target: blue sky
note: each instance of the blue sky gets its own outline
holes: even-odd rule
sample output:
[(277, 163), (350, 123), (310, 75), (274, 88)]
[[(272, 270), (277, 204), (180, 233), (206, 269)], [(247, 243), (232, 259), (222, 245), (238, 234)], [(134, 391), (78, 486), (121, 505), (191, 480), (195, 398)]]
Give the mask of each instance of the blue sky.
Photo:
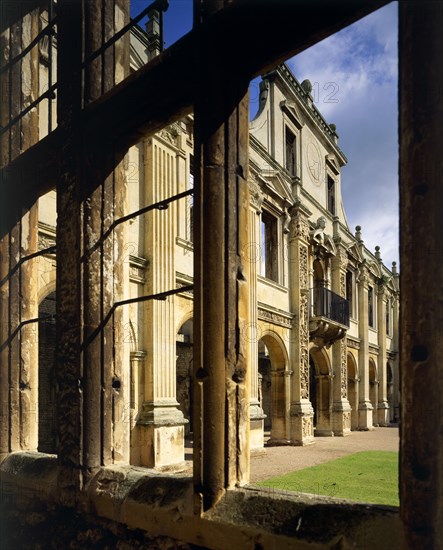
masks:
[[(287, 61), (288, 65), (300, 82), (307, 78), (313, 83), (316, 105), (327, 121), (336, 124), (339, 137), (339, 144), (348, 159), (348, 165), (342, 170), (342, 189), (345, 208), (351, 231), (361, 224), (365, 244), (373, 252), (376, 245), (380, 245), (383, 260), (389, 268), (393, 260), (398, 261), (398, 168), (397, 101), (397, 1), (392, 3)], [(168, 47), (192, 28), (192, 0), (170, 0), (170, 6), (165, 15), (165, 46)], [(145, 0), (131, 0), (131, 15), (137, 15), (146, 5)], [(257, 85), (252, 85), (251, 90), (251, 114), (255, 113), (257, 98)]]

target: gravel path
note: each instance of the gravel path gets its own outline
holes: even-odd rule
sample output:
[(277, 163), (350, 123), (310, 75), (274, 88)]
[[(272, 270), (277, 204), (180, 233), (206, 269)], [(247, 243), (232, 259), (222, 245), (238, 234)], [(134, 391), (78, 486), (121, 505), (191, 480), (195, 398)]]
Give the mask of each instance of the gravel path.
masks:
[(251, 469), (250, 482), (252, 483), (300, 469), (326, 462), (360, 451), (371, 450), (399, 451), (399, 439), (398, 426), (384, 428), (378, 427), (371, 431), (355, 431), (346, 437), (323, 437), (315, 438), (315, 444), (301, 447), (294, 446), (266, 447), (264, 451), (256, 453), (251, 456)]

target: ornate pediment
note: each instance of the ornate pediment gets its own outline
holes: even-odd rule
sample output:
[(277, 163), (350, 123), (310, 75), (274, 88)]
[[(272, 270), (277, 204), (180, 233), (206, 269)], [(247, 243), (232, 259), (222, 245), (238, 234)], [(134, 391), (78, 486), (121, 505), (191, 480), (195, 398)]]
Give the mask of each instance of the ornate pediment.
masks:
[(280, 106), (281, 110), (285, 113), (294, 125), (300, 130), (303, 126), (302, 118), (298, 110), (296, 103), (292, 101), (286, 100), (280, 101)]
[(335, 175), (339, 175), (340, 171), (339, 165), (337, 161), (335, 156), (331, 154), (327, 155), (326, 154), (325, 160), (326, 164), (331, 170)]
[(349, 256), (358, 264), (362, 263), (364, 259), (360, 251), (360, 249), (357, 243), (351, 243), (347, 250)]
[(290, 186), (286, 179), (282, 176), (278, 170), (262, 170), (261, 177), (262, 181), (264, 181), (266, 188), (272, 191), (280, 197), (284, 199), (288, 202), (292, 204), (293, 200), (292, 191)]

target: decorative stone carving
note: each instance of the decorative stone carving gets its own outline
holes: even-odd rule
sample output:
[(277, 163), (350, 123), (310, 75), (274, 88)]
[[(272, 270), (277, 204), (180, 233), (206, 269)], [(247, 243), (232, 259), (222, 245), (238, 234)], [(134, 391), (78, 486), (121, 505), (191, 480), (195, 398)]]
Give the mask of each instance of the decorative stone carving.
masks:
[(347, 398), (348, 389), (347, 386), (347, 352), (346, 337), (340, 342), (341, 350), (341, 398)]
[(306, 246), (300, 243), (299, 248), (299, 255), (300, 261), (299, 265), (300, 273), (300, 288), (305, 289), (309, 288), (309, 282), (308, 284), (309, 279), (308, 268), (308, 251)]
[(302, 420), (302, 434), (304, 438), (309, 437), (313, 435), (313, 431), (312, 418), (308, 417), (303, 417)]
[(292, 328), (292, 316), (288, 313), (287, 315), (277, 312), (269, 310), (259, 306), (258, 309), (258, 319), (265, 320), (277, 325), (287, 328)]
[(56, 245), (56, 241), (55, 236), (53, 236), (39, 232), (38, 237), (38, 247), (39, 251), (47, 249), (52, 247)]
[(289, 226), (291, 239), (300, 238), (304, 239), (307, 243), (309, 240), (309, 225), (307, 220), (304, 215), (302, 215), (296, 207), (291, 207), (288, 211), (291, 218)]
[(248, 185), (250, 193), (250, 200), (253, 207), (259, 212), (261, 211), (264, 195), (261, 189), (256, 176), (251, 174), (248, 180)]
[(343, 428), (346, 430), (350, 430), (351, 428), (351, 413), (347, 411), (342, 413), (343, 415)]
[(347, 339), (347, 346), (350, 348), (358, 350), (360, 347), (359, 343), (356, 341), (352, 340), (348, 338)]
[(309, 326), (308, 297), (306, 293), (302, 293), (300, 297), (300, 313), (299, 322), (300, 326), (299, 330), (300, 340), (300, 372), (301, 394), (302, 399), (309, 399), (309, 356), (308, 352), (309, 338)]
[(340, 275), (340, 296), (344, 297), (345, 299), (346, 295), (346, 274), (343, 272), (341, 272)]
[(129, 255), (129, 275), (130, 281), (142, 284), (146, 283), (146, 279), (145, 275), (148, 263), (145, 259), (137, 256)]
[(172, 145), (177, 146), (178, 142), (177, 138), (182, 132), (182, 130), (178, 123), (174, 123), (162, 129), (159, 133), (160, 137)]

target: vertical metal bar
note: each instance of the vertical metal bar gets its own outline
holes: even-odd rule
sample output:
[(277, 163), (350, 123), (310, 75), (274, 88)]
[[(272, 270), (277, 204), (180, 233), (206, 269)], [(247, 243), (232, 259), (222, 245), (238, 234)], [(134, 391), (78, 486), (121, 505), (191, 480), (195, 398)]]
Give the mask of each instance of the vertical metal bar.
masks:
[[(48, 7), (48, 25), (49, 29), (48, 42), (48, 61), (49, 65), (48, 70), (48, 90), (51, 90), (52, 85), (53, 73), (53, 32), (54, 28), (53, 17), (53, 0), (49, 0)], [(52, 92), (49, 92), (48, 97), (48, 133), (52, 132)]]

